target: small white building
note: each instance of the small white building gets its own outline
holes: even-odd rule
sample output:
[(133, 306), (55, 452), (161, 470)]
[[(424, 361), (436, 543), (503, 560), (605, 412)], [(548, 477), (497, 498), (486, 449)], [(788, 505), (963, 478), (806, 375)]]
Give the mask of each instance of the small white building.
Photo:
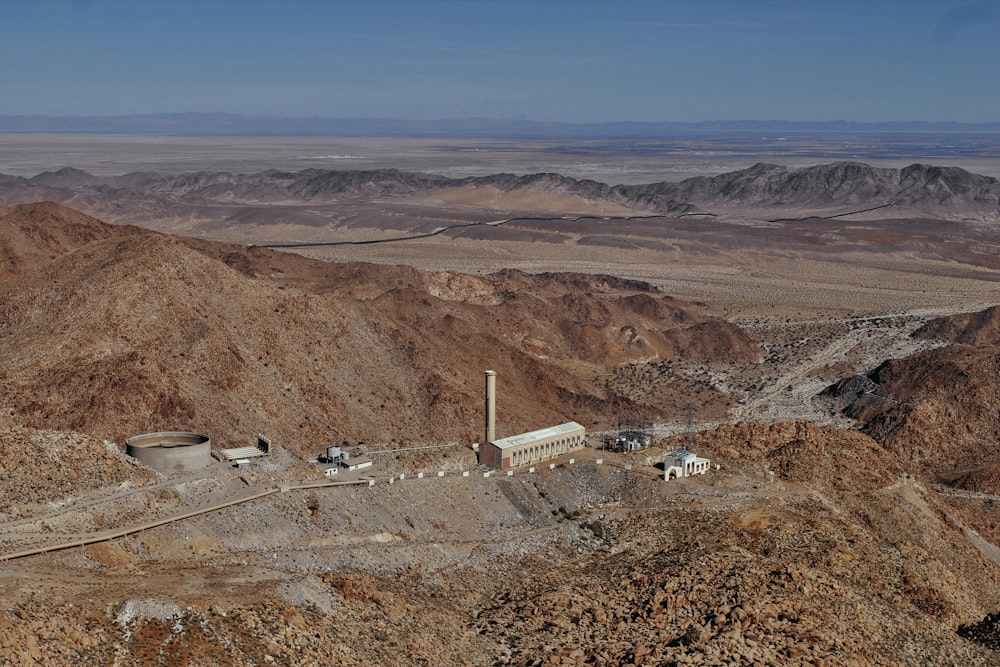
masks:
[(339, 468), (335, 467), (331, 467), (333, 468), (328, 468), (324, 470), (324, 472), (325, 476), (330, 477), (339, 473)]
[(695, 475), (702, 475), (710, 469), (711, 463), (710, 459), (700, 457), (683, 447), (667, 454), (664, 463), (664, 479), (669, 480), (681, 477), (687, 477)]

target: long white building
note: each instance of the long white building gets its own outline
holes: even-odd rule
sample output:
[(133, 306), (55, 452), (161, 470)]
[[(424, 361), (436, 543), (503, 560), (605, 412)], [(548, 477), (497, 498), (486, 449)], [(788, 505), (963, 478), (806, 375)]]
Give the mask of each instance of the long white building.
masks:
[(574, 421), (563, 424), (485, 443), (481, 452), (480, 463), (495, 469), (504, 469), (532, 464), (560, 456), (570, 451), (586, 446), (585, 428)]

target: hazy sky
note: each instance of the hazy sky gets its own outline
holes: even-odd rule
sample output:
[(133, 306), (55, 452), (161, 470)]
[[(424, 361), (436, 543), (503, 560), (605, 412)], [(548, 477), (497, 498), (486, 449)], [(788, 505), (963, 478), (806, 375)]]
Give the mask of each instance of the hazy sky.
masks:
[(1000, 122), (1000, 2), (958, 2), (917, 0), (357, 0), (4, 0), (0, 8), (0, 114), (95, 115), (199, 111), (274, 116), (310, 116), (427, 119), (477, 117), (593, 122), (617, 120), (672, 121), (743, 119)]

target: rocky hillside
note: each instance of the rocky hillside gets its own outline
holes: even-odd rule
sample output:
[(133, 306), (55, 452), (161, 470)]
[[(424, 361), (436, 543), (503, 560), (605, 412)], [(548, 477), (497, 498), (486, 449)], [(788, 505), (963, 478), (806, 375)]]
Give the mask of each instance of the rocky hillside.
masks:
[(655, 410), (608, 392), (600, 380), (606, 367), (629, 362), (672, 359), (751, 361), (760, 351), (736, 326), (702, 315), (644, 283), (599, 276), (502, 274), (480, 277), (443, 273), (427, 275), (408, 268), (325, 264), (286, 254), (170, 238), (146, 232), (116, 237), (98, 224), (97, 239), (0, 285), (0, 376), (2, 409), (27, 426), (74, 430), (117, 440), (142, 431), (187, 428), (205, 430), (220, 444), (241, 444), (263, 430), (298, 453), (317, 451), (328, 441), (470, 442), (480, 439), (482, 371), (491, 368), (500, 374), (499, 428), (509, 434), (572, 418), (587, 424), (609, 421), (621, 411)]
[[(13, 203), (50, 199), (114, 219), (126, 205), (133, 216), (179, 216), (207, 203), (248, 205), (326, 203), (348, 199), (396, 198), (422, 196), (437, 192), (463, 190), (562, 196), (561, 207), (576, 198), (582, 210), (607, 210), (674, 215), (692, 211), (761, 210), (806, 212), (825, 215), (893, 203), (900, 215), (918, 213), (956, 219), (969, 216), (996, 219), (1000, 212), (1000, 182), (958, 168), (915, 164), (902, 169), (878, 168), (856, 162), (842, 162), (796, 169), (761, 163), (749, 168), (717, 176), (633, 186), (617, 186), (545, 173), (520, 176), (505, 174), (460, 179), (388, 169), (368, 171), (333, 171), (310, 169), (299, 172), (266, 171), (253, 174), (199, 172), (176, 175), (138, 173), (115, 177), (98, 177), (70, 168), (26, 178), (9, 176), (0, 177), (0, 202)], [(544, 209), (530, 197), (506, 197), (507, 206), (517, 201), (522, 210)]]
[[(762, 465), (784, 481), (820, 484), (826, 489), (849, 492), (886, 486), (897, 480), (902, 469), (898, 460), (871, 438), (859, 432), (818, 426), (802, 422), (782, 422), (771, 424), (757, 422), (749, 423), (725, 424), (696, 436), (689, 442), (682, 436), (677, 441), (696, 451), (708, 449), (734, 466), (744, 466), (746, 470)], [(850, 470), (854, 473), (845, 477), (844, 470)]]
[[(125, 455), (112, 443), (102, 442), (78, 433), (70, 432), (34, 430), (16, 427), (0, 428), (0, 455), (4, 462), (3, 493), (0, 497), (0, 514), (7, 517), (33, 514), (49, 506), (49, 502), (80, 496), (96, 491), (112, 492), (122, 485), (140, 485), (153, 479), (155, 475), (152, 470)], [(0, 424), (8, 421), (0, 416)]]
[(997, 307), (982, 312), (957, 315), (930, 321), (913, 335), (964, 343), (925, 351), (905, 358), (888, 360), (867, 374), (842, 380), (823, 393), (843, 403), (845, 414), (858, 420), (864, 431), (900, 456), (900, 462), (911, 472), (951, 479), (976, 479), (971, 484), (978, 488), (996, 476), (984, 468), (993, 465), (1000, 454), (1000, 353), (997, 343)]
[(61, 255), (97, 240), (141, 233), (137, 227), (108, 225), (96, 219), (60, 205), (48, 202), (0, 208), (0, 282), (38, 267)]
[(995, 611), (1000, 585), (996, 567), (953, 527), (951, 509), (921, 483), (899, 475), (891, 454), (862, 434), (800, 423), (727, 426), (663, 443), (666, 448), (687, 443), (723, 466), (705, 477), (665, 483), (634, 456), (635, 469), (581, 463), (534, 475), (414, 480), (361, 489), (324, 489), (309, 495), (278, 494), (265, 503), (230, 509), (110, 544), (38, 558), (11, 576), (33, 575), (32, 585), (0, 590), (0, 660), (20, 664), (173, 664), (516, 665), (807, 664), (992, 665), (997, 654), (961, 628), (985, 628)]
[(1000, 345), (1000, 306), (994, 306), (983, 311), (971, 313), (964, 313), (937, 318), (931, 320), (914, 332), (913, 337), (970, 345)]

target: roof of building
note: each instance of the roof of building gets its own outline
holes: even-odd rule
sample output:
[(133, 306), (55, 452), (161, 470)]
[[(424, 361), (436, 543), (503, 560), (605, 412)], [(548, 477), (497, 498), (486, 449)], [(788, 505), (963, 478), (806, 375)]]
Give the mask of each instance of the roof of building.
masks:
[(364, 456), (357, 456), (347, 459), (342, 459), (342, 465), (346, 467), (352, 467), (364, 465), (373, 463), (373, 460), (371, 458)]
[(686, 447), (682, 447), (682, 448), (674, 450), (668, 453), (668, 457), (681, 460), (687, 460), (694, 458), (696, 462), (707, 461), (711, 459), (700, 457), (690, 450), (686, 449)]
[(245, 447), (231, 448), (221, 450), (224, 458), (231, 461), (236, 459), (247, 458), (251, 458), (267, 456), (267, 452), (264, 451), (253, 446), (249, 446)]
[(501, 449), (505, 449), (560, 436), (580, 430), (584, 430), (583, 426), (575, 422), (569, 422), (563, 424), (497, 440), (489, 443)]

